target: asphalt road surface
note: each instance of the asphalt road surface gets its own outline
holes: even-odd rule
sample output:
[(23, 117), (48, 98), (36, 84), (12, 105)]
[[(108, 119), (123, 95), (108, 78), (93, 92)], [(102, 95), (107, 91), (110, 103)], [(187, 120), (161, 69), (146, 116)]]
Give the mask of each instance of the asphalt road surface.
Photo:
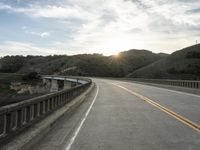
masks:
[(125, 82), (113, 80), (99, 79), (92, 79), (96, 84), (96, 88), (90, 97), (76, 110), (70, 114), (66, 115), (55, 124), (50, 131), (40, 142), (36, 143), (32, 150), (200, 150), (200, 96), (156, 87), (129, 82)]

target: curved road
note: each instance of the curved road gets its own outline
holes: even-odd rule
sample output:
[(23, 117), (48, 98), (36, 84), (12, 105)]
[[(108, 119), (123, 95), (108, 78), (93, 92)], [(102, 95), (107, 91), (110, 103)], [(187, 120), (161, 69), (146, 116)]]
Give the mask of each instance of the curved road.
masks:
[(96, 89), (86, 101), (75, 111), (65, 116), (56, 123), (42, 141), (36, 143), (32, 149), (35, 150), (199, 150), (200, 146), (200, 131), (199, 127), (200, 123), (200, 96), (191, 94), (184, 93), (146, 85), (129, 82), (125, 82), (113, 80), (99, 79), (93, 79), (96, 84)]

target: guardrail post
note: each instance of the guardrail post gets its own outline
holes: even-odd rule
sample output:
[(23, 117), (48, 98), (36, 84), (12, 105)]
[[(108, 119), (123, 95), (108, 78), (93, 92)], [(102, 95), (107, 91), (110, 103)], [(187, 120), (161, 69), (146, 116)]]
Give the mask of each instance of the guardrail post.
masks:
[(197, 88), (197, 82), (194, 82), (195, 88)]
[(49, 101), (49, 111), (53, 110), (52, 109), (52, 98), (50, 98)]
[(38, 108), (37, 103), (33, 104), (33, 118), (34, 120), (37, 116), (37, 114), (38, 110), (37, 112)]
[(48, 111), (48, 99), (44, 101), (45, 105), (45, 113), (49, 112)]
[(52, 98), (53, 103), (52, 101), (53, 108), (52, 106), (53, 110), (56, 106), (55, 97), (52, 97)]
[(56, 95), (55, 99), (56, 97), (56, 107), (60, 106), (59, 105), (58, 96)]
[(5, 129), (6, 135), (11, 129), (11, 114), (9, 112), (8, 114), (6, 114), (5, 123), (6, 127), (5, 125)]
[(6, 114), (5, 114), (3, 115), (2, 116), (1, 120), (2, 122), (0, 132), (0, 137), (2, 137), (6, 135), (7, 122), (6, 119)]
[(31, 105), (30, 108), (30, 120), (31, 122), (34, 118), (34, 105)]
[(58, 95), (58, 106), (62, 105), (61, 104), (60, 95)]
[(26, 107), (22, 109), (22, 114), (23, 118), (22, 116), (23, 124), (22, 122), (23, 125), (27, 123), (26, 116), (27, 116), (27, 112), (26, 109), (27, 111)]
[(37, 105), (37, 117), (41, 116), (40, 115), (40, 103), (35, 104)]
[(43, 110), (42, 113), (45, 114), (46, 113), (45, 110), (45, 101), (42, 102), (43, 109), (41, 110)]
[(61, 95), (60, 94), (58, 95), (59, 101), (59, 105), (63, 104), (61, 102)]
[(43, 104), (42, 100), (39, 104), (40, 109), (39, 113), (40, 111), (40, 116), (43, 115)]
[(11, 113), (11, 128), (12, 130), (16, 130), (17, 126), (18, 117), (17, 110), (16, 110), (12, 112)]
[(46, 102), (47, 102), (47, 112), (49, 112), (50, 106), (50, 99), (48, 98)]
[(17, 128), (18, 128), (22, 126), (22, 110), (20, 109), (18, 110), (17, 111)]
[(55, 98), (56, 98), (56, 107), (60, 106), (59, 105), (59, 102), (57, 94)]
[(27, 123), (29, 123), (31, 119), (31, 106), (26, 106), (26, 111), (27, 115), (26, 113), (26, 119)]

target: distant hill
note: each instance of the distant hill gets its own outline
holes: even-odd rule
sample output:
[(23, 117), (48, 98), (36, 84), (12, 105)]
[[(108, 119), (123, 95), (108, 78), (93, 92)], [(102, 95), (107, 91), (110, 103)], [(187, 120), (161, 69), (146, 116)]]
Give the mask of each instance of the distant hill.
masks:
[(127, 77), (140, 78), (156, 78), (175, 79), (200, 79), (200, 44), (192, 46), (191, 46), (175, 52), (168, 56), (151, 64), (141, 68), (137, 70), (132, 72), (131, 74), (127, 75)]
[(161, 59), (162, 58), (164, 58), (158, 54), (152, 53), (151, 51), (145, 50), (141, 50), (131, 49), (133, 50), (126, 51), (119, 53), (119, 56), (121, 56), (117, 59), (115, 59), (115, 63), (119, 65), (120, 66), (124, 73), (124, 75), (126, 75), (138, 69), (154, 62)]
[(0, 59), (0, 72), (19, 73), (26, 73), (35, 71), (42, 74), (51, 74), (58, 73), (56, 74), (75, 75), (89, 76), (110, 77), (123, 77), (128, 74), (139, 68), (143, 67), (160, 59), (164, 57), (157, 54), (150, 52), (152, 51), (142, 50), (131, 50), (125, 51), (120, 53), (118, 57), (114, 56), (104, 56), (100, 54), (85, 54), (70, 56), (63, 55), (45, 56), (29, 56), (25, 57), (21, 56), (7, 56)]
[(166, 57), (170, 55), (169, 54), (163, 53), (158, 53), (158, 55), (162, 57)]

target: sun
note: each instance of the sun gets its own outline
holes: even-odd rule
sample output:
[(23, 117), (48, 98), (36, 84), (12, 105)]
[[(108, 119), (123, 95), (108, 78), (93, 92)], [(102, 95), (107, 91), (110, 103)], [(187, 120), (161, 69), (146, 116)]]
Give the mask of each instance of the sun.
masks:
[(100, 44), (99, 49), (103, 50), (101, 51), (104, 55), (108, 56), (112, 55), (116, 57), (117, 59), (119, 56), (119, 54), (120, 52), (125, 50), (131, 48), (132, 41), (131, 41), (127, 39), (126, 40), (122, 38), (118, 37), (114, 38), (108, 39), (106, 39)]
[(114, 58), (119, 58), (120, 57), (120, 53), (118, 52), (115, 54), (113, 54)]

